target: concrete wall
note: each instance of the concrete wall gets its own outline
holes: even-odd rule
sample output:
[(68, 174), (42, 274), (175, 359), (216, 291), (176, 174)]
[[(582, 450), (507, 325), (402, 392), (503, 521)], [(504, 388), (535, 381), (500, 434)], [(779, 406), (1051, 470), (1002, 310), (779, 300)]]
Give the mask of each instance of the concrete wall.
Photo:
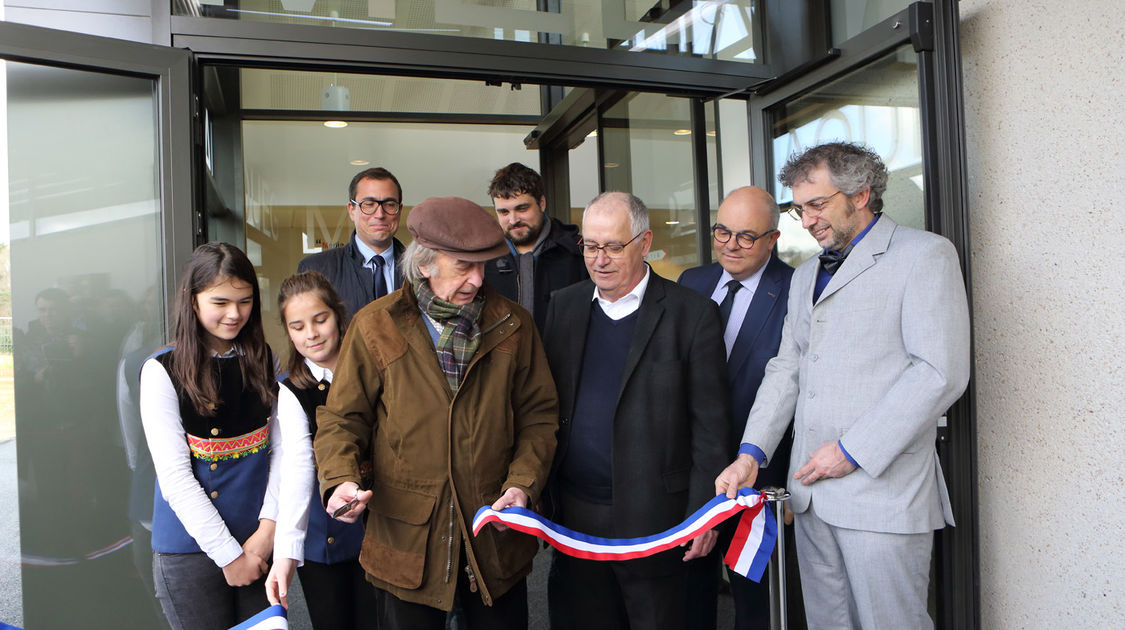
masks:
[(1125, 377), (1120, 349), (1125, 345), (1125, 202), (1121, 176), (1125, 51), (1119, 3), (1108, 0), (1077, 2), (1004, 2), (1000, 0), (964, 0), (960, 3), (968, 153), (979, 432), (982, 610), (983, 628), (1121, 628), (1125, 622), (1125, 411)]

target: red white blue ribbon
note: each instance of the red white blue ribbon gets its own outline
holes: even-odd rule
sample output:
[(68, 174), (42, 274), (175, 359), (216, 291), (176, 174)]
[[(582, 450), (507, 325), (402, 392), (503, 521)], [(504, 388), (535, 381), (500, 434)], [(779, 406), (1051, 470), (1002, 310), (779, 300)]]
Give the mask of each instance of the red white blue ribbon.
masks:
[(603, 538), (580, 533), (558, 525), (525, 508), (511, 507), (497, 512), (486, 505), (478, 510), (473, 520), (473, 531), (476, 536), (483, 526), (491, 522), (499, 522), (524, 533), (539, 537), (564, 554), (578, 558), (594, 560), (625, 560), (650, 556), (677, 546), (711, 529), (731, 516), (741, 512), (742, 516), (734, 538), (724, 559), (731, 569), (755, 581), (760, 581), (770, 558), (777, 535), (776, 520), (768, 507), (765, 495), (749, 488), (741, 489), (735, 499), (729, 499), (723, 494), (716, 496), (681, 523), (661, 533), (644, 537), (625, 539)]
[(288, 630), (286, 609), (280, 605), (273, 605), (268, 608), (258, 613), (249, 619), (230, 629), (231, 630)]

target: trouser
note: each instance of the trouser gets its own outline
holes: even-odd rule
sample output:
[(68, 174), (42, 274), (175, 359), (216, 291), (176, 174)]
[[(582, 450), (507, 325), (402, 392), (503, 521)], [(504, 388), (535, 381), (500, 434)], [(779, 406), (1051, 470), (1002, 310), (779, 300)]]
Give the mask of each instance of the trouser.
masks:
[(184, 554), (153, 553), (153, 574), (156, 593), (165, 616), (173, 630), (225, 630), (245, 620), (269, 606), (264, 587), (265, 576), (246, 586), (232, 587), (228, 585), (222, 570), (205, 554), (201, 552)]
[[(634, 630), (683, 630), (685, 608), (686, 566), (681, 563), (678, 571), (663, 575), (651, 575), (637, 568), (645, 560), (597, 561), (573, 558), (555, 550), (548, 580), (548, 600), (552, 630), (613, 630), (630, 628)], [(611, 506), (587, 502), (561, 492), (560, 499), (565, 526), (576, 531), (596, 535), (605, 535), (612, 527)], [(684, 553), (684, 549), (678, 547), (664, 553)]]
[(355, 630), (372, 628), (372, 622), (376, 618), (375, 587), (366, 580), (364, 571), (357, 560), (327, 564), (307, 560), (297, 569), (314, 630)]
[[(717, 626), (717, 596), (721, 579), (720, 572), (725, 571), (729, 582), (735, 613), (734, 630), (769, 630), (771, 626), (769, 584), (771, 572), (767, 571), (759, 584), (726, 568), (722, 563), (738, 525), (740, 515), (727, 520), (719, 526), (720, 535), (715, 547), (708, 556), (688, 562), (687, 611), (685, 630), (714, 630)], [(798, 566), (792, 526), (786, 526), (785, 564), (786, 570), (786, 613), (789, 630), (801, 630), (806, 626), (802, 608)], [(774, 508), (772, 503), (766, 509)]]
[(811, 505), (807, 511), (796, 515), (795, 532), (808, 627), (816, 629), (865, 630), (895, 630), (932, 629), (934, 624), (926, 611), (933, 533), (897, 534), (848, 529), (829, 525), (816, 515), (815, 506)]
[[(479, 593), (470, 590), (467, 574), (463, 569), (458, 571), (459, 576), (455, 597), (455, 607), (459, 604), (467, 630), (526, 630), (528, 625), (527, 587), (525, 578), (521, 580), (502, 596), (493, 599), (493, 606), (485, 605)], [(447, 613), (442, 610), (425, 605), (402, 600), (383, 590), (374, 587), (379, 630), (445, 630)], [(462, 557), (461, 568), (465, 564)]]

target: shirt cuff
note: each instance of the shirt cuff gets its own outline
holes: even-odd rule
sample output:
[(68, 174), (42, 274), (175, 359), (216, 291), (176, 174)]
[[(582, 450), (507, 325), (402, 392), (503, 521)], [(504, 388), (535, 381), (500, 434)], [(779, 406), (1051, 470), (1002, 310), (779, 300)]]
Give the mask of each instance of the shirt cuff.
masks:
[(737, 454), (748, 454), (754, 457), (758, 461), (759, 465), (763, 465), (766, 460), (766, 455), (758, 446), (748, 443), (742, 443)]
[(222, 548), (207, 553), (211, 560), (214, 561), (221, 569), (238, 559), (243, 553), (242, 547), (232, 536), (227, 542), (222, 545)]
[(838, 440), (838, 445), (846, 459), (856, 468), (862, 468), (859, 464), (848, 452), (843, 446), (842, 441)]

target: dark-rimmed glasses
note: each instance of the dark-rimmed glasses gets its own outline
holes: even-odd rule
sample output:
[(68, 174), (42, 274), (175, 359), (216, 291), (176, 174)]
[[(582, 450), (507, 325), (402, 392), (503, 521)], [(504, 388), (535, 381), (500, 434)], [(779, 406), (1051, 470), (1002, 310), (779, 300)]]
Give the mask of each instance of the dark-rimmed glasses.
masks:
[(599, 250), (604, 251), (607, 257), (612, 258), (619, 258), (623, 256), (625, 248), (648, 230), (643, 230), (628, 241), (624, 243), (608, 243), (604, 245), (599, 245), (588, 242), (584, 239), (579, 242), (584, 257), (592, 259), (596, 258)]
[(758, 239), (764, 238), (776, 231), (771, 229), (759, 235), (755, 235), (749, 231), (733, 232), (721, 224), (716, 224), (711, 227), (713, 237), (716, 241), (723, 244), (728, 243), (733, 235), (738, 246), (743, 249), (752, 249)]
[(361, 201), (351, 200), (351, 203), (357, 206), (364, 215), (370, 215), (374, 213), (377, 208), (381, 208), (386, 215), (393, 216), (398, 214), (401, 210), (401, 205), (399, 201), (393, 198), (383, 199), (378, 199), (368, 198)]
[(815, 214), (819, 214), (823, 212), (830, 199), (843, 192), (838, 189), (835, 193), (818, 199), (811, 200), (802, 205), (793, 204), (787, 209), (787, 213), (795, 220), (801, 220), (806, 212), (811, 212)]

